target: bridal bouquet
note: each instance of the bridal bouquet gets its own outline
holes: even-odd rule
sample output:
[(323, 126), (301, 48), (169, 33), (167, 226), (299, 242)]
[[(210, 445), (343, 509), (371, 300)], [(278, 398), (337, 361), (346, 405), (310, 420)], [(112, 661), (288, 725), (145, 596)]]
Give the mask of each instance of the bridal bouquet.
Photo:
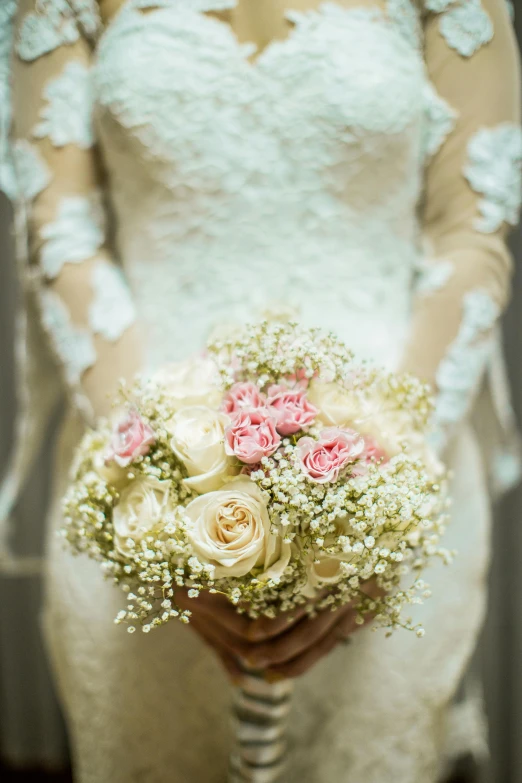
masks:
[[(165, 368), (120, 389), (113, 420), (84, 436), (74, 462), (72, 483), (64, 501), (65, 520), (64, 535), (73, 550), (99, 560), (106, 574), (127, 593), (125, 605), (115, 621), (148, 632), (176, 618), (189, 623), (190, 612), (176, 607), (176, 589), (183, 586), (195, 600), (202, 590), (221, 593), (251, 618), (272, 617), (306, 603), (311, 612), (352, 602), (361, 623), (371, 613), (375, 627), (395, 628), (401, 626), (422, 635), (424, 630), (402, 614), (406, 604), (419, 603), (430, 593), (419, 575), (430, 558), (450, 556), (439, 544), (446, 520), (443, 471), (425, 441), (431, 405), (426, 387), (413, 377), (395, 375), (360, 365), (336, 336), (297, 325), (261, 322), (229, 338), (210, 342), (204, 355)], [(373, 598), (364, 589), (368, 579), (376, 580), (383, 597)]]

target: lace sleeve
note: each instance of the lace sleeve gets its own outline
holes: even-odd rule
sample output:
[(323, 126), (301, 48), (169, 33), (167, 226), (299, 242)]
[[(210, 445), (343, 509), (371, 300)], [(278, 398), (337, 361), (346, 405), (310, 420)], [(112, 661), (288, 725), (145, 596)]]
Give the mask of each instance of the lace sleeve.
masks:
[(425, 55), (429, 73), (440, 95), (457, 111), (456, 127), (427, 169), (422, 214), (422, 224), (426, 258), (416, 298), (411, 337), (404, 359), (405, 368), (428, 380), (437, 391), (436, 416), (437, 433), (441, 449), (456, 425), (469, 413), (492, 350), (494, 327), (508, 300), (511, 274), (511, 259), (506, 243), (508, 227), (517, 223), (521, 192), (522, 136), (520, 125), (520, 83), (518, 50), (511, 22), (509, 6), (504, 0), (425, 0)]
[(19, 199), (24, 203), (28, 232), (28, 266), (43, 325), (62, 369), (65, 381), (79, 408), (89, 416), (106, 413), (110, 393), (120, 377), (131, 375), (140, 364), (140, 344), (133, 303), (125, 281), (106, 244), (104, 210), (100, 190), (99, 169), (91, 120), (90, 55), (97, 24), (96, 4), (91, 0), (19, 0), (14, 22), (14, 47), (12, 67), (12, 142)]

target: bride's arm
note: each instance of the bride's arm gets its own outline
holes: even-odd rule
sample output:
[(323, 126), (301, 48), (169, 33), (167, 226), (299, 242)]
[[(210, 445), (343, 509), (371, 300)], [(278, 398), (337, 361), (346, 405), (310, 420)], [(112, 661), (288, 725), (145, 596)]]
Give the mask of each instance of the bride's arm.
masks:
[(426, 172), (422, 221), (427, 250), (427, 265), (416, 300), (411, 337), (404, 359), (404, 367), (430, 382), (437, 391), (436, 417), (441, 448), (452, 431), (469, 411), (489, 357), (493, 329), (509, 298), (512, 262), (506, 241), (509, 225), (517, 222), (520, 193), (520, 169), (522, 161), (522, 135), (520, 129), (520, 94), (519, 55), (507, 3), (503, 0), (472, 0), (456, 3), (443, 0), (424, 0), (425, 8), (443, 8), (441, 13), (428, 12), (425, 21), (425, 56), (430, 76), (439, 93), (457, 112), (456, 126), (430, 164)]
[(66, 0), (45, 5), (32, 0), (19, 0), (15, 24), (13, 72), (13, 135), (17, 174), (28, 222), (29, 267), (36, 286), (41, 318), (76, 404), (88, 415), (106, 413), (110, 396), (120, 377), (129, 377), (139, 368), (141, 360), (140, 338), (131, 297), (125, 281), (106, 244), (104, 210), (100, 192), (99, 165), (92, 126), (90, 69), (91, 49), (89, 33), (93, 31), (95, 18), (84, 11), (82, 28)]

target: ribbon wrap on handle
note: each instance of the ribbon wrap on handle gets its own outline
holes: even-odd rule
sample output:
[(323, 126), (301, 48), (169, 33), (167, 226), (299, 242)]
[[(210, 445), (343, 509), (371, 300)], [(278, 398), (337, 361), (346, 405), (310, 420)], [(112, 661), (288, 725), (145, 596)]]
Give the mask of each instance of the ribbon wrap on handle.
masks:
[(287, 728), (293, 690), (293, 681), (287, 680), (271, 683), (266, 680), (263, 672), (254, 670), (245, 670), (245, 674), (235, 691), (233, 702), (233, 721), (235, 740), (230, 762), (229, 783), (279, 783), (286, 768), (287, 755)]

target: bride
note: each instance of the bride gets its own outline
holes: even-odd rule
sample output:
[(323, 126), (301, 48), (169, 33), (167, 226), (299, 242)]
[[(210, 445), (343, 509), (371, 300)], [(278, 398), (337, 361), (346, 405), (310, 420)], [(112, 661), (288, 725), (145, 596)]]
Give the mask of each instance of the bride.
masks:
[[(6, 506), (12, 502), (61, 385), (69, 391), (56, 460), (48, 553), (45, 632), (70, 731), (77, 782), (82, 783), (225, 783), (230, 740), (228, 721), (229, 685), (220, 661), (234, 680), (241, 659), (266, 669), (270, 678), (297, 677), (289, 783), (434, 783), (444, 776), (447, 747), (467, 730), (453, 721), (450, 705), (472, 653), (484, 614), (489, 532), (488, 481), (498, 489), (516, 479), (517, 466), (495, 335), (499, 318), (509, 296), (511, 261), (505, 242), (508, 226), (517, 222), (522, 154), (518, 57), (507, 0), (92, 0), (6, 0), (0, 12), (2, 47), (11, 56), (11, 80), (4, 67), (1, 97), (11, 97), (10, 133), (2, 139), (2, 184), (15, 203), (18, 252), (24, 286), (20, 336), (22, 415), (19, 445), (2, 499)], [(217, 599), (193, 602), (191, 627), (171, 625), (149, 638), (128, 635), (112, 623), (120, 597), (92, 562), (64, 552), (55, 532), (60, 526), (59, 503), (74, 448), (86, 423), (107, 412), (117, 380), (199, 351), (209, 333), (266, 314), (332, 329), (361, 357), (388, 367), (411, 370), (434, 386), (436, 443), (453, 472), (453, 517), (446, 544), (460, 552), (453, 568), (433, 567), (426, 576), (434, 595), (421, 609), (427, 641), (401, 631), (389, 639), (367, 627), (355, 633), (350, 609), (285, 626), (275, 621), (246, 624)], [(46, 360), (39, 333), (53, 346), (54, 364)]]

